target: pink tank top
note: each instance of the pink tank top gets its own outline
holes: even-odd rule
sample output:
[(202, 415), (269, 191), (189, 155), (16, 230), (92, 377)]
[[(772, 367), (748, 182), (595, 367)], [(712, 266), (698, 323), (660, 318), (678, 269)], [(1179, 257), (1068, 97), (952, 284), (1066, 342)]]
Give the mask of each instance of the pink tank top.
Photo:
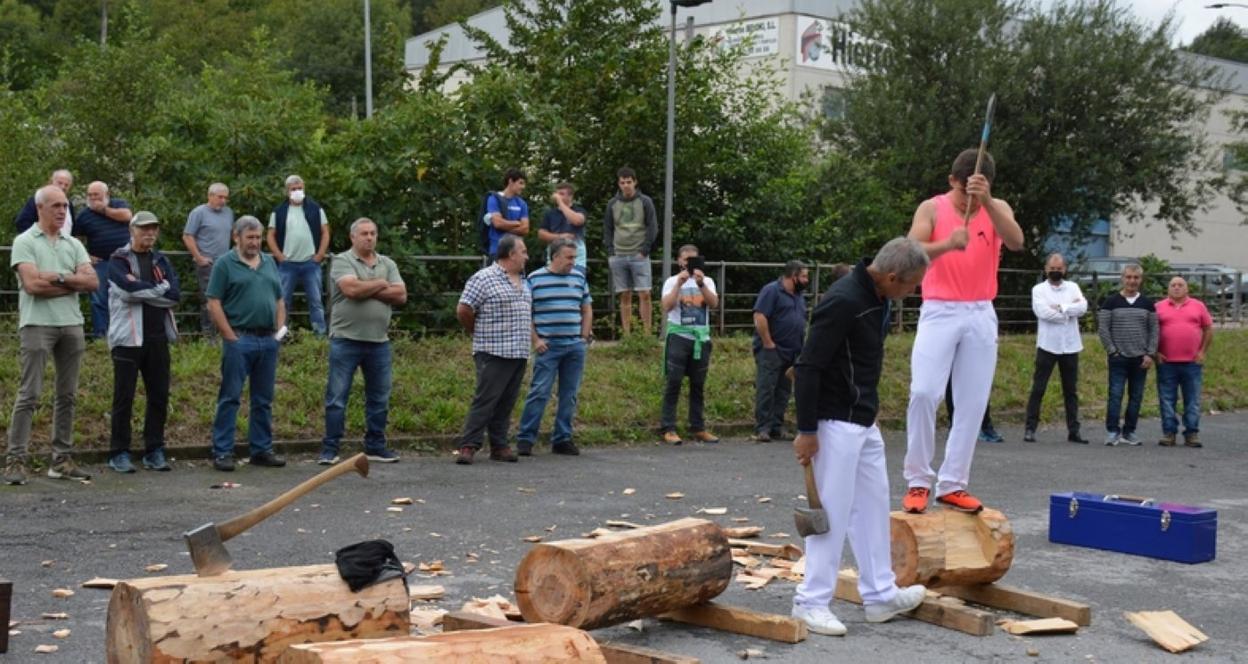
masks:
[[(998, 288), (997, 277), (1003, 241), (997, 233), (987, 212), (982, 207), (971, 217), (968, 228), (969, 240), (966, 249), (946, 252), (933, 260), (922, 282), (921, 294), (924, 300), (965, 301), (990, 301), (996, 298)], [(963, 224), (962, 214), (955, 208), (947, 193), (933, 198), (936, 208), (935, 222), (930, 242), (938, 242), (951, 236), (954, 230)]]

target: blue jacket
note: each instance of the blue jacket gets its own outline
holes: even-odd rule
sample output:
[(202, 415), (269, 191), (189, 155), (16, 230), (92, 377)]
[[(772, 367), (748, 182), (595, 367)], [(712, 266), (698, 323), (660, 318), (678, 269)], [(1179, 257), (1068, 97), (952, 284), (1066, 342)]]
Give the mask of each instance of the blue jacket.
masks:
[(117, 347), (141, 347), (143, 343), (143, 304), (166, 309), (164, 332), (168, 340), (173, 341), (178, 337), (173, 310), (180, 298), (177, 275), (165, 255), (153, 248), (153, 271), (156, 283), (145, 281), (140, 278), (140, 268), (137, 258), (128, 243), (111, 254), (108, 265), (109, 293), (109, 312), (108, 343), (110, 349)]

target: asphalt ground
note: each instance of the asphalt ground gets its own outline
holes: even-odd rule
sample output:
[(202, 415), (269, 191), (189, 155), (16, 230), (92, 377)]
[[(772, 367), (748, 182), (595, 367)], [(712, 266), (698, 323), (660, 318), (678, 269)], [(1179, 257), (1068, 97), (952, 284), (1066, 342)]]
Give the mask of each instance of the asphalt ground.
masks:
[[(1142, 422), (1146, 445), (1137, 448), (1066, 444), (1063, 430), (1041, 430), (1039, 443), (1024, 445), (1018, 428), (1005, 428), (1006, 444), (979, 444), (971, 490), (1011, 518), (1017, 539), (1014, 563), (1004, 583), (1091, 604), (1093, 623), (1075, 635), (1037, 637), (971, 636), (906, 618), (882, 625), (866, 624), (861, 608), (837, 601), (832, 608), (849, 626), (845, 638), (813, 636), (801, 644), (787, 645), (706, 629), (646, 620), (641, 631), (622, 626), (598, 631), (594, 636), (699, 657), (705, 662), (732, 662), (746, 648), (761, 649), (770, 662), (965, 662), (974, 661), (1147, 662), (1173, 659), (1123, 618), (1123, 611), (1171, 609), (1210, 636), (1210, 641), (1183, 656), (1186, 662), (1248, 660), (1244, 583), (1248, 580), (1248, 495), (1244, 489), (1246, 414), (1224, 414), (1203, 419), (1204, 449), (1157, 447), (1158, 421)], [(365, 539), (389, 538), (405, 561), (442, 560), (452, 575), (413, 582), (445, 585), (446, 597), (430, 606), (456, 610), (473, 596), (510, 595), (514, 570), (529, 546), (524, 536), (576, 537), (616, 518), (650, 525), (695, 514), (702, 507), (727, 507), (727, 515), (707, 517), (727, 525), (741, 516), (770, 533), (793, 533), (792, 510), (804, 488), (788, 443), (757, 444), (733, 439), (718, 445), (597, 447), (576, 458), (550, 456), (546, 449), (514, 465), (480, 459), (471, 467), (455, 466), (449, 456), (409, 458), (395, 465), (374, 464), (369, 480), (344, 476), (227, 544), (239, 569), (331, 562), (334, 549)], [(89, 577), (142, 578), (147, 564), (167, 563), (167, 575), (193, 572), (181, 532), (209, 521), (222, 521), (261, 503), (320, 470), (309, 458), (296, 458), (283, 470), (243, 467), (233, 474), (216, 473), (201, 462), (177, 462), (175, 472), (121, 476), (93, 466), (96, 478), (90, 486), (38, 478), (24, 487), (0, 487), (0, 577), (13, 581), (13, 618), (21, 622), (2, 661), (102, 662), (108, 591), (79, 588)], [(1152, 496), (1162, 500), (1217, 508), (1220, 517), (1217, 560), (1190, 565), (1051, 543), (1047, 539), (1049, 495), (1068, 490)], [(720, 600), (762, 611), (788, 614), (794, 585), (777, 580), (754, 592), (733, 581)], [(904, 435), (886, 432), (894, 504), (900, 504)], [(392, 497), (422, 500), (397, 513), (386, 511)], [(36, 644), (58, 644), (55, 655), (34, 655)], [(74, 589), (73, 597), (57, 600), (50, 592), (59, 586)], [(39, 620), (40, 613), (64, 611), (69, 620)], [(242, 484), (234, 489), (210, 489), (224, 479)], [(71, 628), (68, 639), (53, 639), (51, 631)], [(683, 500), (665, 499), (669, 492), (684, 492)], [(1088, 436), (1099, 428), (1087, 422)]]

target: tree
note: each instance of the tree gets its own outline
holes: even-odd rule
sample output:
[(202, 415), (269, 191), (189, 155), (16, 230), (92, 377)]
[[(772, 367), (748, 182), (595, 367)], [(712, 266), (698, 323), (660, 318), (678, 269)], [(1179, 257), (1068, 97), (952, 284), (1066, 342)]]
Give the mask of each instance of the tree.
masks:
[(53, 162), (52, 143), (49, 139), (44, 119), (39, 116), (29, 93), (17, 92), (0, 83), (0, 145), (4, 146), (4, 166), (0, 170), (0, 225), (3, 230), (0, 236), (4, 238), (4, 244), (8, 244), (13, 230), (11, 219), (37, 187), (45, 183), (50, 172), (62, 166)]
[[(418, 0), (414, 3), (413, 12), (414, 25), (412, 34), (419, 34), (461, 21), (474, 15), (500, 5), (502, 0), (428, 0), (422, 3)], [(416, 4), (422, 5), (420, 9), (420, 23), (418, 27), (415, 23)]]
[(1244, 63), (1248, 63), (1248, 33), (1226, 17), (1220, 17), (1215, 23), (1198, 36), (1188, 45), (1183, 49), (1193, 53)]
[[(993, 193), (1011, 202), (1028, 238), (1023, 262), (1038, 262), (1054, 224), (1071, 222), (1076, 241), (1085, 236), (1096, 219), (1111, 219), (1129, 224), (1144, 220), (1146, 206), (1156, 205), (1155, 219), (1174, 233), (1194, 231), (1192, 214), (1210, 198), (1217, 179), (1206, 168), (1207, 140), (1200, 129), (1218, 95), (1189, 85), (1211, 75), (1169, 47), (1173, 26), (1168, 19), (1156, 28), (1145, 27), (1111, 0), (1060, 2), (1047, 7), (1010, 0), (864, 0), (851, 19), (864, 36), (881, 44), (887, 53), (879, 67), (851, 79), (846, 118), (828, 129), (836, 148), (914, 202), (944, 190), (949, 165), (958, 151), (977, 143), (985, 99), (995, 91), (998, 105), (991, 149), (996, 158), (998, 179)], [(909, 216), (892, 220), (892, 231), (905, 232)], [(956, 27), (957, 38), (932, 26)]]

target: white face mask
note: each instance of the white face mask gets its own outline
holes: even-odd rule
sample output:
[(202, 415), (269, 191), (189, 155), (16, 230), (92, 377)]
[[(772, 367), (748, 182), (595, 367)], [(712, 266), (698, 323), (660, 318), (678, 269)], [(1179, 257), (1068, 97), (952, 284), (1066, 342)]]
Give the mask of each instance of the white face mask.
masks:
[(302, 190), (295, 190), (290, 193), (289, 197), (291, 202), (295, 204), (301, 204), (305, 198), (305, 192)]

